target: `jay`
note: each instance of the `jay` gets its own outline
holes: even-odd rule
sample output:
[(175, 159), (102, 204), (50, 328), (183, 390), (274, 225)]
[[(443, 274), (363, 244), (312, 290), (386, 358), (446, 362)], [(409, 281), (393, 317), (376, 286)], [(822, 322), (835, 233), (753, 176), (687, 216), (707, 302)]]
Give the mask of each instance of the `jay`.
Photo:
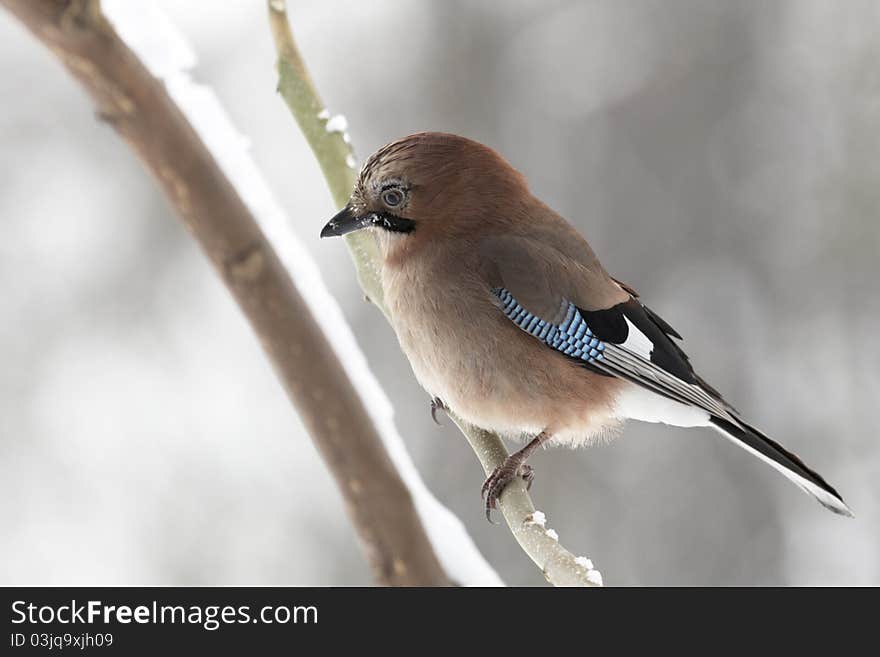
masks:
[(382, 289), (393, 327), (418, 381), (434, 399), (432, 410), (441, 404), (469, 423), (510, 438), (530, 441), (508, 457), (486, 480), (482, 489), (487, 517), (507, 484), (521, 476), (530, 486), (533, 474), (526, 460), (541, 445), (579, 446), (630, 419), (686, 427), (710, 427), (776, 469), (834, 513), (853, 516), (837, 491), (796, 456), (747, 422), (722, 396), (696, 373), (678, 342), (682, 336), (644, 303), (634, 289), (606, 273), (587, 241), (563, 218), (530, 193), (525, 178), (492, 149), (457, 135), (421, 132), (383, 146), (365, 162), (348, 204), (322, 228), (321, 237), (344, 235), (357, 230), (372, 230), (380, 248)]

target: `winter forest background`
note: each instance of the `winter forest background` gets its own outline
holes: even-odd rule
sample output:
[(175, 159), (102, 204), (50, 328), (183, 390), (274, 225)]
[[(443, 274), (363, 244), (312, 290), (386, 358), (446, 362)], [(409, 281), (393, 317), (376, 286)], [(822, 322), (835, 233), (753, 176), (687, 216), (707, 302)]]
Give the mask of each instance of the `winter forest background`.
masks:
[[(874, 0), (742, 2), (667, 1), (369, 2), (290, 2), (295, 34), (331, 112), (345, 113), (360, 157), (393, 138), (424, 129), (457, 132), (494, 146), (528, 177), (535, 192), (584, 231), (612, 274), (636, 287), (649, 304), (680, 331), (696, 367), (757, 424), (801, 456), (839, 489), (858, 516), (853, 522), (830, 515), (775, 472), (709, 432), (632, 424), (614, 443), (576, 452), (549, 450), (536, 455), (534, 497), (568, 547), (590, 555), (611, 585), (880, 584), (880, 439), (874, 414), (879, 396), (880, 245), (880, 6)], [(0, 11), (0, 518), (0, 584), (370, 584), (372, 580), (337, 492), (243, 318), (140, 164), (111, 130), (95, 119), (90, 103), (53, 57), (5, 13)], [(200, 55), (195, 78), (215, 88), (325, 276), (395, 407), (398, 425), (427, 485), (464, 521), (480, 549), (509, 585), (544, 583), (505, 528), (487, 524), (478, 500), (483, 471), (456, 429), (431, 423), (427, 403), (380, 312), (364, 302), (342, 243), (319, 243), (318, 231), (334, 210), (320, 172), (275, 89), (274, 54), (262, 1), (159, 1)]]

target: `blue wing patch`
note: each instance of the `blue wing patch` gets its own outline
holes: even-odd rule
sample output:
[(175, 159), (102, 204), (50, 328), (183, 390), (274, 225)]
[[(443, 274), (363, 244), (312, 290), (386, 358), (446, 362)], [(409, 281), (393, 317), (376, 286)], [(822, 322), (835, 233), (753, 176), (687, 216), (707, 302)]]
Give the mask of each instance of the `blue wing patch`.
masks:
[(503, 288), (494, 288), (493, 293), (500, 300), (504, 314), (521, 329), (538, 338), (549, 346), (571, 357), (590, 363), (604, 358), (605, 344), (594, 335), (573, 303), (568, 302), (565, 317), (559, 324), (548, 322), (534, 315), (521, 306), (509, 291)]

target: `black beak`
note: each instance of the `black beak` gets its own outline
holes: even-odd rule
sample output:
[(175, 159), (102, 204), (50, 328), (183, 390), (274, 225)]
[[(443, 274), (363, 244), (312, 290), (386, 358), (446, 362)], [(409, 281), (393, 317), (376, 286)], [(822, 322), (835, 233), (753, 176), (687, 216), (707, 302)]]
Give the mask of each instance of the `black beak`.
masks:
[(367, 227), (371, 225), (373, 216), (369, 215), (362, 217), (357, 217), (347, 205), (342, 210), (333, 217), (323, 228), (320, 234), (321, 238), (338, 236), (342, 236), (347, 234)]

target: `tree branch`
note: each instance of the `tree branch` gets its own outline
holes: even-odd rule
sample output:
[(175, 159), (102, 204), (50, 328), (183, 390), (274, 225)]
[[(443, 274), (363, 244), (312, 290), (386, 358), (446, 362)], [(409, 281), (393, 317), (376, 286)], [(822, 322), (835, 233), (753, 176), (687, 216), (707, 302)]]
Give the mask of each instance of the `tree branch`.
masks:
[(395, 468), (361, 400), (285, 268), (247, 206), (161, 81), (154, 78), (103, 17), (98, 0), (0, 0), (0, 2), (58, 57), (94, 100), (98, 111), (132, 147), (155, 178), (245, 314), (345, 498), (346, 506), (379, 583), (398, 585), (445, 585), (450, 581), (438, 561), (406, 487)]
[[(353, 166), (353, 154), (347, 133), (334, 130), (340, 120), (328, 125), (329, 117), (318, 95), (293, 38), (287, 15), (285, 0), (268, 0), (269, 20), (278, 55), (279, 90), (310, 145), (326, 178), (336, 205), (341, 208), (348, 200), (356, 178)], [(513, 483), (502, 493), (499, 504), (508, 526), (521, 547), (542, 571), (549, 582), (558, 586), (596, 586), (602, 583), (601, 576), (588, 559), (574, 556), (559, 543), (555, 531), (544, 528), (544, 514), (537, 512), (523, 484)], [(345, 237), (361, 285), (369, 298), (387, 315), (379, 275), (379, 254), (373, 238), (363, 231)], [(452, 418), (468, 440), (487, 474), (502, 462), (508, 453), (501, 439), (495, 434), (473, 427), (451, 414)]]

